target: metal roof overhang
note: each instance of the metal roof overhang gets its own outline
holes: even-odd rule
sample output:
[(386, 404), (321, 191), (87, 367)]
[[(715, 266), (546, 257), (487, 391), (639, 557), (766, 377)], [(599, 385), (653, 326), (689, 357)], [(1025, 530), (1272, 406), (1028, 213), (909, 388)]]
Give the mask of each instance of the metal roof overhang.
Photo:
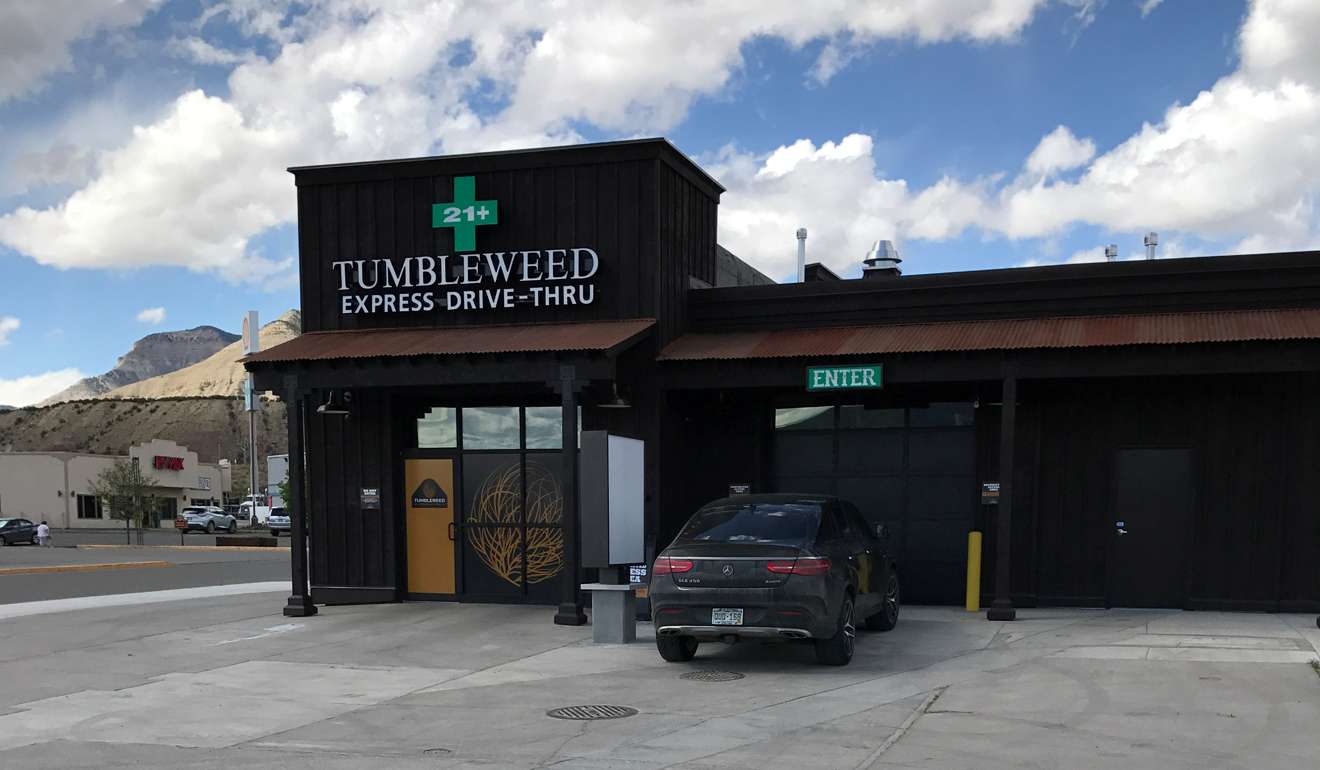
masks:
[(887, 382), (946, 382), (995, 379), (1002, 373), (1002, 362), (1012, 357), (1022, 377), (1168, 376), (1214, 372), (1320, 371), (1320, 308), (1001, 319), (741, 331), (688, 333), (666, 345), (658, 357), (670, 368), (664, 380), (676, 387), (705, 387), (705, 381), (719, 381), (733, 387), (748, 384), (783, 386), (801, 384), (800, 363), (884, 356)]
[(641, 340), (655, 324), (654, 318), (564, 323), (308, 332), (288, 342), (243, 358), (244, 366), (256, 375), (258, 389), (283, 390), (286, 377), (296, 377), (300, 387), (325, 387), (542, 382), (555, 375), (552, 366), (571, 363), (579, 367), (579, 379), (613, 378), (614, 357)]
[(1004, 319), (686, 334), (667, 345), (659, 356), (660, 360), (679, 361), (726, 359), (791, 358), (885, 354), (1106, 347), (1270, 340), (1320, 339), (1320, 308), (1299, 309)]

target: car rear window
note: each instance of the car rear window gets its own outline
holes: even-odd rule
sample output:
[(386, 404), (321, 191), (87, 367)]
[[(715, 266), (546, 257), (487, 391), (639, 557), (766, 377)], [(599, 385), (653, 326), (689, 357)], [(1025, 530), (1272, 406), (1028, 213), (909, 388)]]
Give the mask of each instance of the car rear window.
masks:
[(758, 543), (801, 546), (809, 542), (814, 536), (819, 525), (821, 510), (820, 505), (808, 503), (744, 503), (740, 504), (722, 504), (701, 509), (692, 517), (679, 535), (678, 540), (690, 542)]

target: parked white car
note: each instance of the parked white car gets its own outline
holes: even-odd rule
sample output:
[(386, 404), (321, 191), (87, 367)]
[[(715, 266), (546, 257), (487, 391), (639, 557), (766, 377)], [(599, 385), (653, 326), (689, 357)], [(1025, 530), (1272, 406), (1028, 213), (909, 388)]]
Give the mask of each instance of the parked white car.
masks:
[(176, 519), (176, 527), (187, 532), (200, 531), (210, 534), (218, 530), (233, 533), (237, 531), (237, 521), (232, 515), (226, 514), (222, 508), (211, 506), (190, 506), (181, 510)]

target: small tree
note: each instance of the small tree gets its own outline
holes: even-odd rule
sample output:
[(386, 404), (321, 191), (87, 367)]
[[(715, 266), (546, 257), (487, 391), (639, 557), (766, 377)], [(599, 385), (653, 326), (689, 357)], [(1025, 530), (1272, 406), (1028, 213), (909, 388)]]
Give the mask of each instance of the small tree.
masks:
[(290, 486), (288, 476), (286, 476), (282, 481), (278, 483), (277, 488), (278, 495), (285, 505), (287, 510), (290, 506)]
[(126, 520), (126, 528), (131, 525), (138, 527), (138, 541), (142, 541), (142, 528), (154, 502), (150, 481), (143, 475), (138, 464), (128, 460), (116, 460), (111, 466), (103, 470), (92, 484), (91, 492), (109, 504), (111, 518)]

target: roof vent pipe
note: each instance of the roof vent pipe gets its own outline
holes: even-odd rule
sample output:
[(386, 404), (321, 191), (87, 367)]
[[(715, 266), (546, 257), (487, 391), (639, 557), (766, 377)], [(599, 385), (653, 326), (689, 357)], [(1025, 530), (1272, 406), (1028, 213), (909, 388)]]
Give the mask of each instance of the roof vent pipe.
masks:
[(1104, 255), (1107, 262), (1112, 262), (1117, 260), (1118, 256), (1118, 248), (1116, 244), (1110, 244), (1104, 248)]
[(899, 266), (902, 260), (892, 241), (886, 240), (876, 240), (868, 251), (864, 260), (863, 277), (868, 279), (883, 278), (897, 278), (901, 273)]
[(798, 242), (797, 251), (797, 282), (801, 283), (805, 281), (806, 249), (806, 241), (808, 233), (806, 228), (799, 228), (796, 232), (796, 237)]
[(1158, 244), (1158, 233), (1151, 231), (1144, 238), (1144, 244), (1146, 248), (1146, 260), (1154, 260), (1156, 257), (1156, 247)]

